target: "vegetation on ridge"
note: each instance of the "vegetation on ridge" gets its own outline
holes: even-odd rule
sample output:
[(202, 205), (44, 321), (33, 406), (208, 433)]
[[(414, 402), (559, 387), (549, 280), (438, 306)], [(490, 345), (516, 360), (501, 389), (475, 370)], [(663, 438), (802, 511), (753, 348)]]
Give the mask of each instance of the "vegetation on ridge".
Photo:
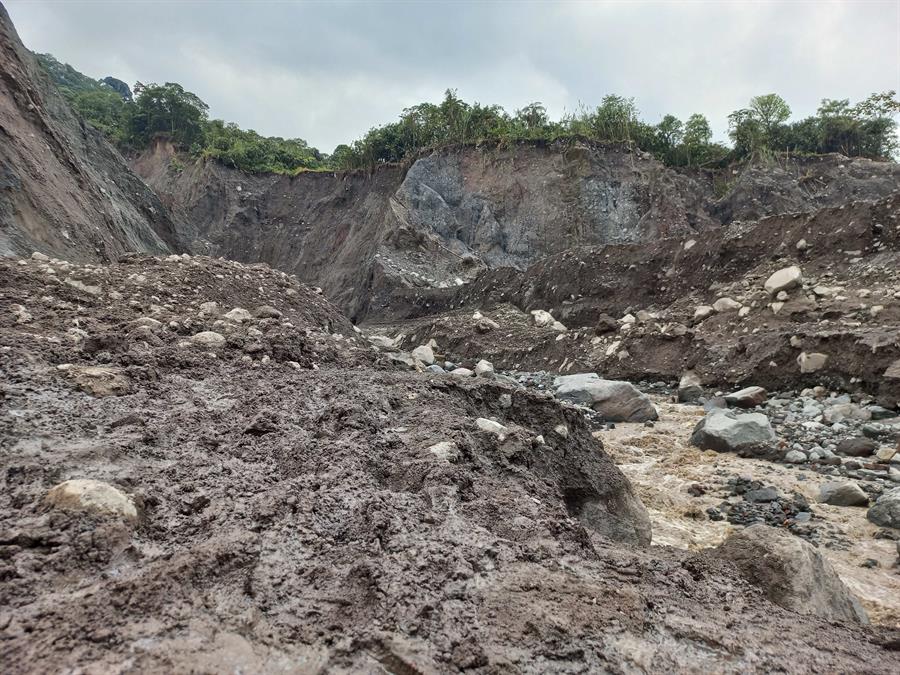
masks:
[(198, 157), (208, 157), (243, 171), (293, 174), (303, 170), (369, 168), (383, 163), (404, 161), (427, 149), (456, 144), (489, 141), (508, 143), (531, 140), (551, 141), (582, 137), (603, 142), (626, 142), (652, 154), (669, 166), (699, 166), (724, 163), (772, 152), (822, 153), (837, 152), (850, 156), (890, 159), (898, 151), (895, 116), (900, 110), (895, 91), (878, 93), (852, 106), (848, 100), (824, 99), (815, 116), (792, 122), (790, 106), (774, 93), (753, 97), (746, 108), (735, 111), (728, 117), (731, 148), (712, 141), (712, 130), (705, 115), (694, 113), (685, 122), (668, 114), (656, 125), (641, 120), (634, 99), (608, 94), (595, 109), (585, 107), (554, 122), (539, 101), (510, 114), (498, 105), (469, 104), (448, 89), (441, 103), (423, 103), (403, 110), (398, 121), (375, 127), (355, 142), (339, 145), (329, 157), (299, 138), (266, 137), (221, 120), (208, 120), (208, 107), (199, 97), (175, 83), (135, 85), (133, 99), (126, 84), (111, 77), (97, 82), (46, 54), (37, 57), (78, 113), (123, 149), (140, 150), (161, 134), (170, 138), (180, 149)]

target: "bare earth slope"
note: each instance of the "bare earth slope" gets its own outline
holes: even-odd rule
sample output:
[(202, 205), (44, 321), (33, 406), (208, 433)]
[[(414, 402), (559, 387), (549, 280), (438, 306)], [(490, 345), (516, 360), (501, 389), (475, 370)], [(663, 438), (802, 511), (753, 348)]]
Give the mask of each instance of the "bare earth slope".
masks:
[[(371, 350), (327, 301), (279, 271), (202, 258), (131, 258), (112, 266), (75, 266), (38, 260), (1, 262), (0, 347), (4, 364), (0, 512), (0, 656), (7, 672), (88, 671), (195, 672), (200, 662), (207, 671), (323, 672), (680, 671), (895, 672), (900, 665), (895, 636), (883, 629), (860, 629), (793, 614), (771, 604), (727, 563), (708, 554), (647, 545), (647, 514), (578, 411), (537, 393), (483, 380), (465, 382), (380, 369)], [(45, 495), (60, 480), (96, 479), (117, 487), (138, 510), (136, 522), (104, 511), (49, 507)], [(490, 417), (506, 428), (498, 433), (475, 420)]]
[(127, 250), (162, 252), (178, 247), (175, 229), (162, 204), (145, 184), (128, 169), (122, 158), (98, 132), (76, 117), (42, 71), (34, 57), (21, 43), (5, 9), (0, 4), (0, 255), (31, 253), (35, 250), (74, 260), (108, 260)]

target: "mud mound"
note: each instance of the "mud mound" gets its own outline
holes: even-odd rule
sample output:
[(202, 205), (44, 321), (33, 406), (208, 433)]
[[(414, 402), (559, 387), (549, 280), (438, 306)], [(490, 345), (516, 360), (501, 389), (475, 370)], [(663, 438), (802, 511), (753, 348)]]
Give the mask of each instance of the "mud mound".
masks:
[(130, 171), (122, 158), (97, 131), (77, 118), (43, 72), (34, 57), (21, 43), (4, 8), (0, 4), (0, 131), (4, 139), (0, 147), (0, 256), (27, 253), (36, 250), (74, 260), (109, 260), (128, 250), (163, 252), (179, 247), (179, 239), (164, 207), (143, 181)]
[[(771, 605), (730, 567), (710, 557), (647, 545), (647, 514), (578, 412), (538, 393), (485, 381), (464, 382), (371, 368), (372, 353), (323, 297), (275, 271), (208, 259), (131, 257), (107, 268), (36, 261), (4, 263), (0, 334), (3, 363), (2, 469), (6, 486), (0, 495), (0, 653), (9, 673), (72, 669), (183, 673), (197, 668), (259, 672), (518, 670), (532, 672), (617, 669), (836, 670), (895, 671), (900, 659), (878, 645), (893, 638), (796, 615)], [(109, 494), (134, 503), (138, 522), (92, 510), (53, 508), (44, 500), (50, 488), (68, 479), (103, 481)]]

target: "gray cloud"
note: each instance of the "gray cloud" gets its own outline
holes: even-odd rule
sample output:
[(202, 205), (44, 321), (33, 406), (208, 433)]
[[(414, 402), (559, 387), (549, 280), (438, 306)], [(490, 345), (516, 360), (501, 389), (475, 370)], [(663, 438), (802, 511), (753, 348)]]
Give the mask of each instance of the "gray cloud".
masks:
[(11, 0), (6, 5), (26, 46), (36, 51), (49, 52), (95, 78), (110, 74), (128, 81), (178, 81), (210, 104), (211, 114), (271, 136), (302, 137), (325, 151), (362, 135), (370, 127), (394, 120), (402, 108), (425, 100), (438, 100), (446, 87), (456, 88), (463, 99), (500, 104), (511, 111), (537, 99), (556, 117), (583, 104), (596, 105), (607, 92), (634, 97), (646, 120), (654, 122), (667, 112), (684, 118), (694, 112), (705, 112), (723, 139), (727, 115), (757, 93), (780, 92), (799, 117), (814, 112), (822, 97), (860, 99), (875, 91), (900, 88), (900, 0), (756, 2), (461, 2), (119, 2)]

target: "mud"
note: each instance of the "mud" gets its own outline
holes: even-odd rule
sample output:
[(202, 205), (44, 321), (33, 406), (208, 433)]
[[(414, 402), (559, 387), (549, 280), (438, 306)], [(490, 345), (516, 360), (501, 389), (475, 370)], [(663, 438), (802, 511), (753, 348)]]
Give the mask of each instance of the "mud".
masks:
[[(3, 359), (2, 490), (0, 497), (0, 651), (8, 672), (84, 671), (213, 672), (236, 668), (257, 672), (682, 670), (857, 670), (892, 672), (900, 663), (889, 631), (832, 625), (774, 607), (727, 565), (704, 553), (646, 544), (646, 513), (578, 411), (538, 393), (489, 382), (462, 382), (387, 369), (326, 300), (279, 272), (202, 258), (165, 260), (134, 257), (112, 267), (86, 268), (34, 261), (1, 263), (0, 338)], [(140, 513), (137, 526), (111, 516), (48, 509), (43, 495), (58, 482), (72, 478), (104, 480), (133, 497)], [(68, 374), (74, 367), (112, 370), (128, 380), (128, 391), (86, 393)], [(265, 303), (283, 314), (229, 326), (222, 314), (238, 303), (250, 310)], [(186, 336), (211, 329), (226, 335), (226, 345), (215, 353), (184, 345)], [(492, 417), (508, 428), (502, 437), (478, 430), (478, 417)], [(459, 458), (451, 462), (428, 449), (444, 440), (456, 443)], [(64, 282), (71, 275), (100, 292), (87, 293)], [(218, 314), (206, 315), (202, 302), (219, 301)]]
[[(809, 529), (817, 535), (811, 538), (864, 606), (873, 622), (900, 628), (900, 571), (895, 540), (876, 538), (879, 528), (865, 519), (866, 508), (840, 507), (817, 503), (820, 485), (833, 479), (807, 470), (759, 459), (749, 459), (691, 447), (689, 440), (693, 427), (703, 415), (702, 407), (671, 403), (663, 397), (653, 397), (662, 418), (652, 429), (633, 424), (618, 424), (615, 429), (594, 432), (632, 483), (649, 511), (656, 543), (692, 550), (700, 550), (719, 545), (735, 527), (724, 520), (716, 522), (707, 518), (706, 509), (717, 506), (730, 496), (727, 481), (742, 476), (750, 476), (776, 488), (784, 494), (800, 493), (810, 505), (813, 516)], [(689, 491), (694, 485), (704, 488), (703, 494), (695, 496)], [(862, 567), (867, 560), (876, 560), (878, 567)]]

